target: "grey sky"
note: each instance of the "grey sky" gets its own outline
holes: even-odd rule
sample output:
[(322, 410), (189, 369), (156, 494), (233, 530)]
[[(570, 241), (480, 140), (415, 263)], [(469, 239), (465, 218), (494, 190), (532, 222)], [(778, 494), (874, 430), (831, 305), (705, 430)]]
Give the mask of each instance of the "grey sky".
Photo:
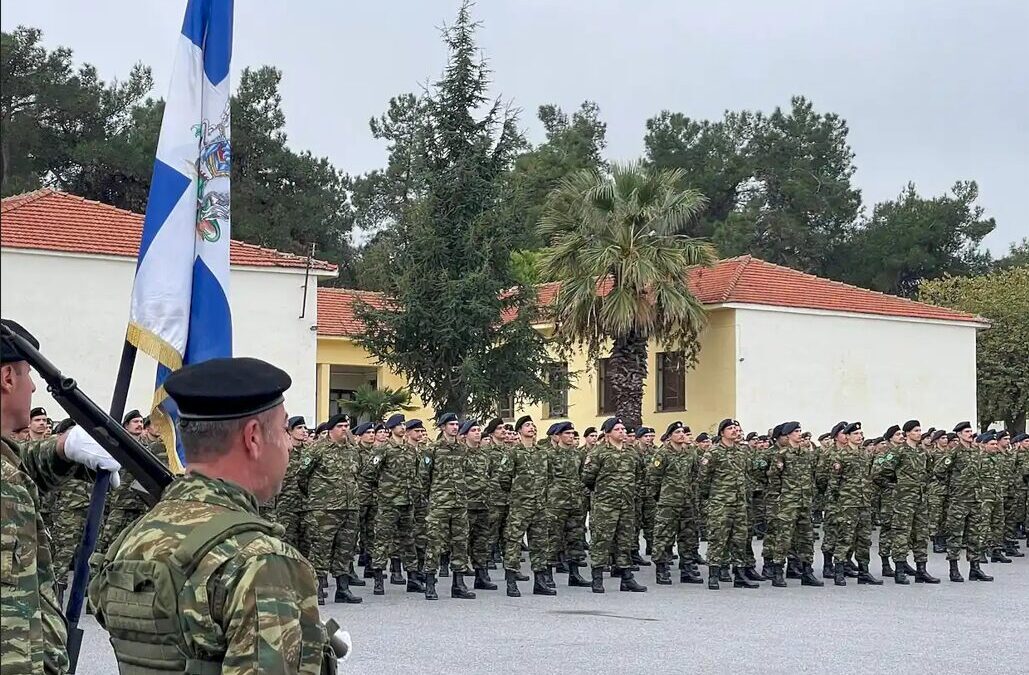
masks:
[[(895, 196), (910, 179), (923, 194), (939, 194), (960, 179), (976, 179), (981, 186), (980, 202), (999, 225), (985, 243), (997, 254), (1006, 250), (1008, 243), (1029, 234), (1029, 223), (1021, 203), (1029, 173), (1029, 90), (1027, 83), (1029, 3), (1024, 0), (850, 0), (740, 0), (723, 2), (671, 0), (481, 0), (474, 13), (484, 22), (479, 41), (494, 70), (496, 92), (519, 107), (531, 140), (538, 141), (542, 131), (533, 114), (540, 103), (556, 103), (570, 111), (586, 98), (597, 101), (608, 127), (608, 158), (631, 159), (641, 155), (645, 120), (665, 108), (697, 117), (720, 117), (723, 109), (771, 109), (799, 93), (811, 98), (819, 111), (835, 111), (848, 121), (858, 169), (855, 178), (867, 205)], [(391, 95), (413, 90), (438, 75), (446, 58), (436, 28), (453, 17), (460, 0), (341, 2), (237, 0), (233, 73), (249, 65), (273, 64), (283, 70), (283, 100), (291, 146), (327, 156), (340, 168), (354, 174), (384, 165), (385, 150), (368, 132), (367, 119), (383, 112)], [(104, 78), (124, 77), (135, 61), (152, 65), (158, 95), (163, 97), (185, 0), (4, 0), (1, 24), (6, 31), (21, 23), (42, 28), (47, 45), (73, 48), (77, 59), (95, 64)]]

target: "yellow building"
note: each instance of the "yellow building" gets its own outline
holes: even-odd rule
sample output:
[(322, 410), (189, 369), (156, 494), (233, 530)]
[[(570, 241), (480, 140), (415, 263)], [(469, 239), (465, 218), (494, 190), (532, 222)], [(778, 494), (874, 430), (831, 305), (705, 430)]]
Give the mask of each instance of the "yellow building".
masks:
[[(648, 376), (643, 399), (643, 422), (661, 431), (672, 421), (681, 420), (696, 431), (713, 429), (723, 417), (737, 417), (747, 429), (764, 430), (787, 419), (800, 419), (811, 430), (825, 430), (840, 419), (861, 420), (875, 428), (914, 416), (936, 425), (959, 419), (975, 419), (975, 334), (987, 325), (977, 317), (823, 279), (745, 256), (719, 262), (715, 267), (691, 272), (691, 289), (709, 310), (709, 324), (701, 336), (701, 356), (696, 367), (685, 373), (680, 355), (652, 342), (648, 354)], [(319, 421), (337, 411), (336, 401), (350, 397), (360, 384), (396, 388), (407, 383), (371, 358), (352, 338), (363, 329), (352, 310), (356, 297), (376, 307), (383, 302), (379, 294), (343, 289), (318, 289), (317, 408)], [(585, 353), (579, 353), (565, 364), (574, 381), (562, 400), (547, 404), (527, 405), (510, 400), (499, 413), (507, 419), (530, 413), (536, 421), (571, 419), (579, 429), (598, 424), (613, 411), (605, 375), (605, 359), (589, 367)], [(898, 386), (898, 372), (914, 364), (927, 365)], [(540, 303), (553, 302), (557, 284), (540, 287)], [(434, 412), (420, 407), (407, 415), (429, 421)]]

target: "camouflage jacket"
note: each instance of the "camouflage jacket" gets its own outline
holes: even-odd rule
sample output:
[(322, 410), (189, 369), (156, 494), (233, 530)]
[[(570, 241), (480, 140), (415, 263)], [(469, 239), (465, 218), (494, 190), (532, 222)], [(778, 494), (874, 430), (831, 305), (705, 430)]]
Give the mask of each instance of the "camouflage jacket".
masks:
[(299, 482), (302, 492), (307, 498), (304, 510), (331, 510), (335, 509), (354, 510), (359, 509), (359, 484), (361, 468), (360, 457), (356, 446), (345, 442), (337, 443), (327, 439), (311, 445), (305, 453), (304, 462), (299, 472)]
[(767, 470), (767, 477), (770, 491), (776, 494), (779, 500), (796, 502), (802, 504), (809, 504), (813, 501), (815, 490), (815, 474), (817, 458), (813, 451), (805, 448), (786, 445), (776, 448), (770, 459), (770, 464)]
[(464, 443), (465, 461), (465, 477), (468, 508), (474, 510), (484, 510), (489, 505), (493, 487), (491, 457), (487, 450), (480, 445), (474, 448)]
[(430, 508), (445, 508), (462, 509), (467, 508), (466, 459), (466, 447), (456, 441), (452, 442), (443, 437), (426, 448), (419, 468), (425, 492), (428, 496)]
[(988, 472), (985, 466), (983, 454), (979, 449), (971, 446), (963, 446), (959, 441), (958, 445), (947, 453), (935, 466), (934, 473), (937, 478), (946, 484), (946, 493), (950, 503), (982, 502), (986, 499), (983, 482)]
[(647, 481), (654, 486), (656, 493), (656, 501), (659, 506), (682, 507), (694, 501), (698, 466), (699, 466), (696, 448), (687, 445), (677, 448), (672, 443), (667, 443), (656, 452), (647, 470)]
[(0, 570), (2, 597), (0, 604), (0, 631), (3, 643), (0, 671), (6, 674), (66, 672), (69, 667), (66, 625), (56, 598), (50, 535), (39, 514), (40, 494), (50, 493), (74, 474), (82, 475), (81, 467), (60, 457), (56, 449), (56, 438), (20, 444), (6, 436), (0, 439)]
[(1007, 475), (1010, 470), (1006, 453), (1000, 450), (992, 452), (983, 452), (984, 465), (983, 488), (987, 498), (996, 501), (1003, 501), (1008, 481)]
[[(271, 672), (320, 673), (328, 641), (318, 613), (316, 577), (312, 566), (296, 549), (271, 534), (245, 533), (228, 537), (203, 557), (178, 598), (178, 624), (190, 658), (221, 663), (221, 674), (230, 675)], [(170, 484), (157, 505), (131, 527), (114, 556), (115, 561), (168, 560), (192, 531), (227, 510), (257, 515), (257, 500), (237, 485), (190, 471)], [(126, 597), (102, 592), (103, 572), (90, 583), (89, 599), (93, 602), (98, 621), (112, 632), (125, 624), (126, 617), (107, 616), (106, 604)], [(152, 597), (175, 589), (147, 590)], [(120, 657), (118, 643), (114, 652)]]
[(550, 483), (547, 496), (548, 506), (559, 509), (574, 509), (581, 507), (582, 497), (582, 484), (580, 479), (581, 455), (577, 447), (564, 448), (556, 447), (550, 453)]
[(581, 476), (582, 483), (592, 491), (592, 506), (595, 510), (599, 506), (626, 509), (634, 509), (638, 483), (644, 478), (640, 472), (638, 451), (627, 443), (619, 449), (607, 442), (597, 443), (585, 459)]
[(507, 506), (510, 502), (510, 488), (502, 486), (502, 477), (506, 471), (507, 464), (511, 462), (512, 449), (505, 445), (491, 442), (485, 447), (490, 463), (490, 472), (492, 492), (491, 503), (495, 506)]
[(763, 492), (768, 488), (769, 482), (769, 467), (776, 450), (772, 448), (758, 449), (754, 449), (747, 447), (749, 458), (748, 482), (752, 492)]
[(742, 445), (725, 446), (720, 442), (713, 445), (702, 457), (700, 461), (699, 478), (702, 494), (706, 496), (708, 503), (715, 502), (725, 504), (745, 504), (747, 500), (748, 473), (752, 468), (750, 449)]
[(835, 449), (829, 460), (829, 492), (834, 505), (843, 508), (868, 508), (870, 501), (870, 477), (871, 457), (863, 448), (847, 444)]
[(500, 485), (509, 492), (511, 504), (526, 507), (534, 506), (541, 509), (545, 506), (549, 471), (549, 450), (539, 444), (526, 448), (519, 443), (511, 449), (508, 461), (500, 473)]
[(405, 506), (416, 504), (420, 490), (418, 468), (421, 454), (418, 449), (402, 440), (397, 442), (391, 437), (386, 443), (377, 448), (370, 461), (363, 466), (363, 482), (369, 485), (376, 496), (377, 503), (382, 505)]
[(920, 445), (912, 447), (905, 442), (897, 446), (893, 446), (883, 455), (876, 457), (873, 463), (873, 476), (884, 482), (893, 485), (895, 498), (905, 498), (911, 495), (922, 494), (926, 492), (928, 477), (929, 454)]
[[(136, 478), (124, 467), (120, 472), (121, 484), (111, 492), (108, 504), (109, 509), (120, 509), (140, 513), (146, 512), (149, 508), (141, 496), (141, 492), (132, 486)], [(141, 443), (152, 455), (160, 460), (167, 466), (169, 461), (166, 447), (162, 441), (156, 440), (148, 443)]]

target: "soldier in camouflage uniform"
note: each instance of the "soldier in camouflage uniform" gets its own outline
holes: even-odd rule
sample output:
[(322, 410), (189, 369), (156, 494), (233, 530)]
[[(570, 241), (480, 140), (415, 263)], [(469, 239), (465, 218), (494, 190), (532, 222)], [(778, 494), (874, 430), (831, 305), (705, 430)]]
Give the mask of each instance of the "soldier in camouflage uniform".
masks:
[(489, 576), (487, 568), (490, 556), (491, 517), (488, 505), (492, 491), (492, 458), (487, 449), (482, 446), (482, 429), (477, 420), (466, 420), (460, 425), (458, 438), (464, 449), (466, 459), (465, 464), (465, 476), (467, 491), (468, 523), (468, 551), (475, 577), (474, 588), (480, 590), (496, 590), (497, 587)]
[(1012, 563), (1011, 559), (1006, 556), (1003, 545), (1005, 517), (1004, 511), (1007, 488), (1011, 468), (1005, 448), (1009, 442), (1010, 434), (1006, 431), (994, 432), (994, 444), (987, 443), (984, 447), (988, 478), (984, 487), (987, 492), (987, 503), (984, 518), (985, 530), (984, 553), (992, 563)]
[(462, 576), (468, 571), (467, 557), (468, 545), (468, 504), (466, 474), (466, 448), (456, 439), (461, 425), (454, 413), (445, 413), (436, 421), (442, 436), (425, 450), (420, 469), (425, 492), (428, 496), (426, 571), (425, 596), (427, 600), (437, 600), (436, 577), (442, 553), (450, 550), (452, 577), (451, 598), (474, 599), (476, 594), (467, 589)]
[(421, 465), (426, 443), (427, 432), (422, 421), (414, 418), (405, 424), (405, 441), (419, 457), (419, 479), (416, 484), (416, 490), (413, 496), (414, 501), (413, 510), (413, 536), (418, 563), (419, 581), (424, 583), (425, 571), (425, 559), (427, 543), (426, 521), (428, 512), (428, 498), (421, 477)]
[(550, 472), (550, 485), (547, 497), (548, 520), (551, 526), (548, 549), (550, 562), (565, 562), (569, 573), (568, 583), (569, 587), (589, 587), (591, 583), (580, 576), (579, 567), (585, 564), (585, 552), (582, 548), (584, 533), (582, 529), (582, 486), (580, 475), (582, 461), (575, 437), (575, 431), (571, 422), (562, 422), (555, 425), (556, 447), (551, 451)]
[[(377, 448), (371, 460), (363, 466), (363, 481), (370, 486), (376, 496), (376, 504), (374, 530), (377, 534), (372, 553), (371, 566), (375, 572), (375, 588), (383, 588), (382, 577), (388, 560), (391, 568), (391, 584), (406, 585), (408, 592), (424, 593), (414, 539), (414, 505), (421, 492), (419, 470), (421, 454), (416, 447), (406, 442), (406, 421), (403, 414), (395, 414), (387, 420), (385, 427), (390, 433), (389, 439)], [(408, 572), (406, 581), (401, 570)]]
[(546, 495), (548, 487), (549, 461), (549, 450), (534, 443), (536, 428), (530, 416), (523, 416), (514, 425), (520, 441), (510, 452), (509, 459), (499, 471), (499, 481), (502, 488), (510, 494), (510, 508), (504, 533), (505, 551), (504, 555), (506, 590), (508, 597), (520, 597), (517, 581), (521, 563), (521, 543), (524, 534), (527, 538), (530, 564), (534, 577), (533, 593), (539, 595), (555, 595), (557, 591), (548, 584), (548, 552), (549, 528), (546, 511)]
[(483, 433), (482, 445), (489, 458), (490, 467), (491, 493), (488, 501), (490, 516), (490, 541), (491, 555), (489, 569), (495, 569), (497, 563), (502, 563), (502, 538), (507, 519), (509, 507), (509, 494), (499, 486), (498, 473), (500, 466), (508, 460), (508, 447), (506, 442), (507, 430), (501, 418), (494, 418), (487, 425)]
[(842, 431), (847, 437), (846, 444), (836, 447), (829, 460), (829, 489), (833, 506), (833, 518), (836, 535), (834, 582), (837, 586), (846, 586), (845, 561), (853, 554), (858, 564), (857, 584), (862, 585), (882, 585), (882, 581), (872, 576), (869, 569), (871, 538), (871, 518), (869, 502), (871, 456), (862, 446), (863, 434), (860, 422), (855, 422), (847, 425)]
[[(891, 464), (903, 441), (904, 436), (899, 425), (890, 425), (882, 437), (884, 444), (873, 444), (872, 487), (873, 501), (872, 505), (873, 517), (873, 524), (878, 523), (880, 527), (879, 533), (878, 552), (882, 565), (882, 577), (895, 576), (891, 565), (892, 523), (894, 504), (894, 484), (889, 477), (877, 470), (886, 463)], [(904, 570), (909, 574), (914, 574), (914, 570)]]
[[(307, 498), (304, 516), (304, 528), (310, 539), (310, 560), (318, 578), (318, 605), (324, 604), (330, 574), (336, 578), (335, 602), (358, 604), (363, 600), (349, 590), (349, 569), (357, 548), (358, 514), (359, 505), (358, 485), (361, 469), (360, 453), (348, 439), (349, 426), (343, 416), (338, 415), (331, 419), (328, 437), (311, 445), (305, 453), (304, 463), (299, 472), (299, 484)], [(360, 429), (370, 441), (374, 434), (369, 424), (366, 429)]]
[[(365, 479), (361, 477), (358, 488), (359, 502), (359, 527), (358, 548), (365, 568), (364, 577), (369, 578), (374, 576), (371, 567), (371, 554), (374, 544), (375, 495), (371, 486)], [(359, 459), (362, 467), (371, 460), (375, 450), (375, 439), (380, 425), (372, 424), (372, 435), (366, 442), (358, 444)]]
[[(645, 477), (639, 482), (637, 493), (636, 508), (638, 533), (642, 533), (646, 548), (645, 553), (649, 556), (653, 554), (652, 545), (654, 538), (654, 520), (656, 509), (656, 492), (646, 479), (646, 470), (650, 465), (657, 450), (655, 443), (656, 432), (652, 427), (641, 426), (636, 432), (636, 447), (639, 454), (639, 473)], [(632, 550), (631, 559), (635, 566), (649, 566), (650, 562), (641, 557), (638, 545)]]
[(280, 539), (282, 528), (259, 517), (257, 505), (274, 497), (286, 472), (290, 445), (282, 394), (291, 382), (287, 373), (257, 359), (215, 359), (172, 372), (163, 386), (179, 408), (179, 437), (185, 449), (188, 471), (167, 486), (158, 504), (117, 538), (89, 587), (98, 622), (109, 631), (121, 672), (178, 673), (335, 672), (336, 660), (318, 615), (316, 578), (310, 564), (291, 546)]
[(946, 543), (944, 533), (944, 523), (946, 488), (945, 484), (935, 477), (935, 470), (938, 463), (942, 461), (949, 449), (946, 431), (941, 429), (932, 433), (928, 453), (928, 462), (927, 466), (928, 476), (927, 490), (928, 498), (928, 521), (933, 549), (933, 553), (946, 553)]
[(304, 418), (299, 416), (289, 418), (288, 427), (291, 439), (291, 452), (281, 491), (275, 501), (275, 520), (285, 528), (284, 540), (305, 554), (309, 553), (309, 546), (301, 546), (302, 517), (304, 496), (300, 490), (298, 474), (304, 462), (304, 455), (308, 434)]
[(815, 470), (816, 487), (826, 495), (822, 527), (822, 541), (821, 548), (823, 556), (823, 567), (822, 574), (823, 578), (834, 579), (835, 574), (833, 557), (837, 541), (837, 532), (833, 519), (835, 508), (835, 495), (830, 492), (830, 479), (832, 463), (831, 459), (837, 448), (841, 448), (847, 444), (847, 435), (843, 432), (849, 423), (840, 420), (829, 433), (829, 438), (822, 446), (817, 455)]
[(918, 420), (909, 420), (902, 426), (903, 443), (893, 445), (889, 454), (875, 458), (873, 474), (893, 486), (892, 540), (890, 547), (895, 565), (894, 579), (896, 584), (909, 584), (907, 557), (908, 551), (913, 551), (916, 567), (914, 575), (916, 583), (938, 584), (940, 580), (927, 572), (927, 541), (929, 536), (928, 471), (928, 453), (921, 445), (921, 428)]
[[(983, 505), (987, 500), (985, 487), (988, 471), (982, 451), (973, 445), (974, 436), (970, 423), (965, 421), (958, 424), (953, 431), (957, 434), (957, 443), (934, 469), (935, 476), (947, 485), (947, 512), (946, 521), (947, 557), (950, 567), (950, 581), (955, 582), (964, 582), (958, 566), (961, 548), (965, 548), (967, 559), (970, 565), (969, 581), (992, 581), (993, 577), (982, 572), (980, 565), (984, 536)], [(988, 438), (985, 434), (979, 438)]]
[(1012, 463), (1011, 474), (1010, 498), (1011, 508), (1006, 510), (1005, 540), (1007, 555), (1017, 557), (1025, 557), (1025, 553), (1021, 552), (1018, 547), (1018, 541), (1024, 533), (1024, 529), (1027, 518), (1027, 497), (1029, 497), (1029, 437), (1024, 432), (1015, 436), (1011, 440)]
[(690, 446), (691, 430), (681, 422), (677, 421), (669, 425), (663, 437), (664, 445), (655, 455), (647, 470), (647, 478), (655, 490), (657, 504), (655, 518), (655, 551), (656, 583), (669, 586), (672, 582), (669, 569), (674, 545), (678, 544), (680, 583), (702, 583), (695, 559), (699, 541), (697, 527), (695, 489), (698, 461), (696, 449)]
[(631, 568), (631, 552), (639, 549), (634, 503), (639, 483), (644, 477), (640, 472), (638, 453), (627, 441), (625, 426), (619, 418), (608, 418), (601, 427), (604, 437), (585, 458), (581, 476), (582, 484), (591, 491), (591, 522), (592, 592), (604, 594), (603, 575), (605, 568), (610, 568), (612, 576), (620, 577), (620, 591), (645, 592), (647, 588), (635, 581)]

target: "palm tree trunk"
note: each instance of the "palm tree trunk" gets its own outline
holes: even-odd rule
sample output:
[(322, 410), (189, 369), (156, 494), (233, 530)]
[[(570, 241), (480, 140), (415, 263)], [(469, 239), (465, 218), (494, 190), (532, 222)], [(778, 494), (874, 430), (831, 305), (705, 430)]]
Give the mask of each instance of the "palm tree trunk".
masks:
[(627, 428), (638, 428), (642, 423), (642, 407), (643, 389), (647, 375), (647, 338), (634, 334), (615, 341), (609, 362), (609, 371), (616, 413), (620, 417)]

